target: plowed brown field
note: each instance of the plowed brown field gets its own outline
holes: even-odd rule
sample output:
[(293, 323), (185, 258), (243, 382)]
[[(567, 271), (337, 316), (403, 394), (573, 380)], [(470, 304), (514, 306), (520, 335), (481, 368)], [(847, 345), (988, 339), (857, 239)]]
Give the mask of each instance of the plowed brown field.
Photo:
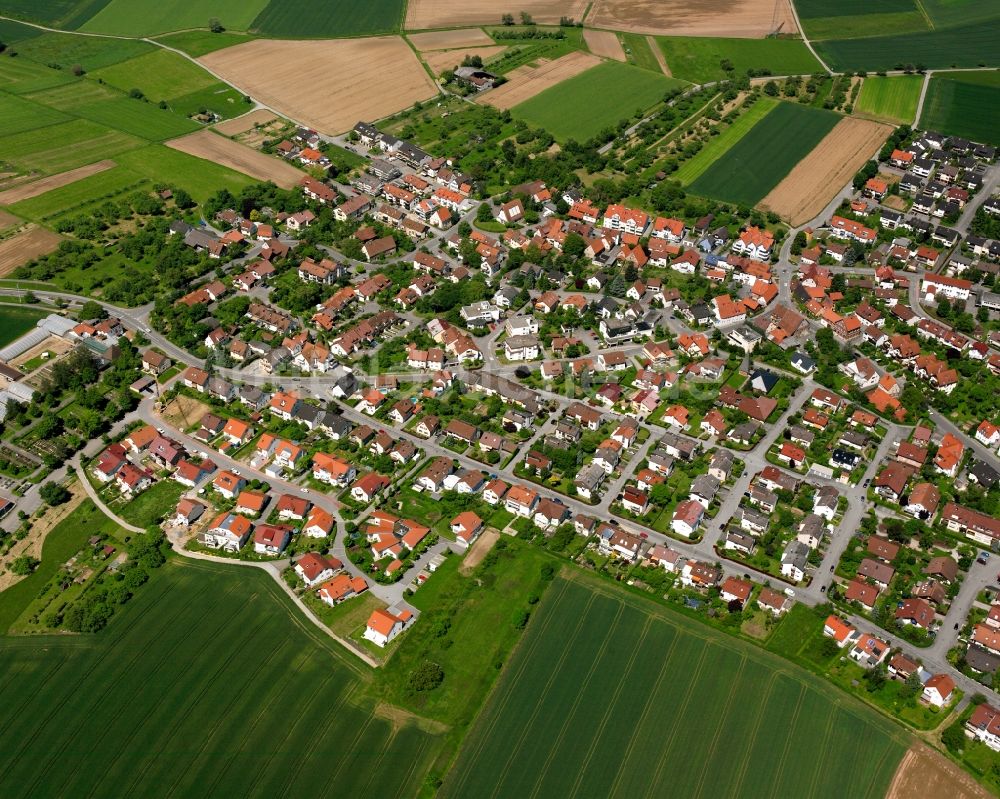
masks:
[(415, 48), (421, 51), (449, 49), (493, 45), (493, 40), (480, 28), (468, 28), (410, 34), (407, 36)]
[(502, 13), (512, 13), (516, 18), (521, 11), (529, 13), (536, 23), (558, 23), (561, 17), (568, 16), (578, 21), (582, 20), (588, 0), (521, 0), (509, 9), (486, 0), (409, 0), (404, 28), (408, 30), (483, 24), (500, 25)]
[(48, 230), (30, 224), (22, 231), (11, 237), (0, 242), (0, 277), (8, 275), (16, 268), (38, 257), (54, 251), (62, 240), (60, 236)]
[(295, 121), (327, 134), (342, 133), (359, 121), (374, 121), (393, 114), (434, 95), (437, 89), (411, 49), (400, 36), (386, 36), (354, 39), (289, 41), (283, 40), (256, 40), (207, 54), (199, 59), (207, 67), (266, 105)]
[(939, 753), (922, 744), (915, 744), (902, 758), (885, 799), (911, 799), (916, 796), (922, 799), (988, 799), (992, 795), (970, 775)]
[(109, 169), (117, 165), (111, 160), (105, 160), (46, 177), (0, 192), (0, 205), (10, 205), (45, 193), (53, 189), (60, 188), (87, 177)]
[(760, 202), (760, 207), (775, 212), (796, 226), (808, 221), (817, 216), (866, 161), (873, 156), (892, 131), (890, 126), (861, 119), (846, 117), (839, 122), (801, 162)]
[(480, 101), (491, 105), (502, 110), (511, 108), (533, 97), (542, 91), (601, 63), (597, 57), (591, 54), (575, 51), (538, 67), (519, 67), (508, 74), (509, 82), (484, 94)]
[(203, 130), (166, 142), (167, 147), (217, 163), (248, 175), (259, 180), (270, 180), (280, 187), (290, 188), (296, 185), (305, 174), (280, 158), (262, 153), (238, 142), (208, 130)]
[(624, 62), (626, 58), (625, 53), (615, 32), (586, 29), (583, 34), (585, 40), (592, 53), (599, 56)]
[(596, 0), (587, 19), (587, 24), (619, 30), (675, 36), (709, 36), (743, 38), (762, 38), (773, 32), (779, 31), (784, 34), (799, 33), (790, 6), (791, 0)]

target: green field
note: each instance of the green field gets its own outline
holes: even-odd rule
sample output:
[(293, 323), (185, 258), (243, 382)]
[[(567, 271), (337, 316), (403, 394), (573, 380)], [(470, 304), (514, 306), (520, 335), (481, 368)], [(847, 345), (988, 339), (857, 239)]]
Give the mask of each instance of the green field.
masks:
[(681, 184), (688, 185), (696, 179), (741, 139), (762, 119), (774, 108), (778, 105), (779, 101), (771, 98), (762, 96), (757, 99), (750, 108), (746, 109), (733, 124), (719, 135), (708, 139), (705, 145), (696, 155), (681, 166), (674, 176)]
[(0, 59), (0, 89), (18, 94), (35, 91), (74, 81), (73, 75), (61, 71), (52, 69), (26, 59), (16, 58)]
[(213, 566), (187, 561), (169, 564), (97, 635), (3, 640), (0, 646), (5, 678), (0, 688), (0, 701), (8, 710), (0, 724), (6, 745), (0, 753), (0, 793), (6, 797), (51, 796), (302, 796), (335, 791), (358, 796), (415, 796), (440, 743), (434, 735), (378, 706), (367, 687), (371, 672), (303, 620), (271, 578), (255, 569)]
[(64, 186), (14, 204), (11, 208), (12, 212), (25, 218), (40, 221), (53, 221), (56, 217), (74, 212), (81, 212), (85, 207), (111, 199), (126, 193), (148, 187), (148, 179), (123, 166), (116, 166)]
[(896, 34), (860, 39), (833, 39), (814, 43), (816, 50), (833, 69), (843, 71), (865, 70), (872, 71), (893, 69), (905, 64), (922, 65), (929, 69), (966, 68), (982, 66), (995, 66), (1000, 64), (1000, 49), (996, 46), (1000, 38), (1000, 17), (958, 27), (942, 28), (920, 33)]
[(252, 23), (249, 29), (269, 36), (293, 38), (358, 36), (397, 31), (401, 28), (405, 7), (403, 0), (369, 0), (363, 4), (349, 0), (325, 0), (321, 3), (310, 0), (271, 0)]
[[(546, 90), (511, 109), (512, 115), (543, 127), (561, 141), (572, 139), (585, 142), (607, 128), (613, 128), (621, 121), (647, 110), (663, 99), (667, 91), (685, 85), (680, 81), (620, 62), (604, 62)], [(593, 97), (601, 97), (601, 103), (593, 103)], [(621, 90), (626, 85), (629, 91)]]
[(193, 30), (156, 37), (156, 41), (173, 48), (178, 49), (194, 57), (198, 57), (214, 51), (250, 41), (255, 37), (247, 34), (226, 32), (222, 33), (213, 33), (209, 31)]
[(920, 4), (929, 16), (936, 28), (954, 25), (965, 25), (973, 21), (993, 19), (1000, 17), (1000, 0), (920, 0)]
[(754, 205), (782, 180), (794, 166), (814, 148), (842, 117), (834, 112), (783, 102), (777, 106), (690, 185), (692, 193), (750, 206)]
[(873, 76), (867, 77), (864, 81), (853, 111), (858, 114), (892, 122), (910, 124), (914, 121), (924, 77), (917, 75), (902, 75), (885, 77)]
[(662, 74), (662, 70), (656, 56), (652, 50), (647, 35), (632, 33), (621, 33), (619, 36), (623, 44), (629, 62), (636, 66)]
[(674, 77), (697, 83), (722, 80), (729, 76), (720, 64), (726, 58), (733, 64), (732, 76), (744, 77), (748, 69), (768, 69), (774, 75), (809, 74), (822, 69), (803, 42), (796, 39), (764, 39), (656, 37)]
[(94, 71), (153, 51), (153, 45), (135, 40), (112, 39), (57, 33), (46, 33), (18, 44), (16, 49), (20, 57), (29, 58), (41, 64), (47, 65), (56, 64), (67, 70), (77, 65), (88, 71)]
[(917, 10), (898, 13), (872, 14), (848, 17), (837, 16), (804, 20), (803, 25), (810, 40), (814, 42), (830, 39), (853, 39), (879, 36), (888, 30), (896, 33), (923, 32), (928, 30), (926, 18)]
[(54, 109), (37, 104), (11, 94), (0, 93), (0, 116), (3, 120), (2, 131), (14, 134), (33, 130), (65, 121), (70, 118)]
[(114, 160), (152, 181), (183, 188), (197, 201), (201, 202), (221, 189), (227, 189), (235, 194), (256, 181), (251, 177), (226, 167), (158, 144), (154, 144), (144, 148), (121, 154)]
[(94, 72), (92, 76), (126, 92), (136, 88), (142, 91), (150, 101), (170, 100), (208, 87), (218, 83), (217, 79), (197, 65), (177, 54), (161, 49)]
[(210, 19), (217, 18), (224, 27), (239, 30), (246, 30), (255, 17), (265, 5), (268, 0), (202, 0), (196, 3), (189, 0), (113, 0), (81, 26), (83, 31), (129, 36), (145, 36), (194, 28), (208, 28)]
[(920, 119), (920, 126), (947, 134), (961, 136), (978, 142), (1000, 145), (1000, 72), (967, 73), (963, 72), (947, 73), (935, 73), (931, 78)]
[(441, 791), (441, 797), (602, 796), (831, 797), (855, 796), (881, 799), (907, 744), (904, 731), (809, 673), (756, 648), (698, 625), (644, 599), (614, 591), (588, 577), (557, 581), (549, 591), (485, 709), (475, 725)]
[(34, 328), (37, 321), (48, 313), (29, 308), (3, 304), (0, 308), (0, 348), (5, 346), (18, 338), (26, 332)]
[(124, 97), (120, 97), (77, 109), (76, 113), (84, 118), (116, 128), (126, 133), (153, 141), (160, 141), (176, 137), (196, 130), (201, 127), (198, 123), (167, 110), (162, 110), (151, 104), (140, 102)]
[(3, 0), (0, 4), (0, 13), (44, 24), (50, 26), (74, 29), (107, 4), (110, 0)]
[(45, 129), (46, 137), (41, 137), (31, 131), (0, 138), (0, 159), (10, 162), (22, 171), (33, 171), (43, 175), (54, 174), (108, 158), (113, 158), (119, 153), (145, 145), (145, 140), (84, 120), (77, 120), (51, 126)]

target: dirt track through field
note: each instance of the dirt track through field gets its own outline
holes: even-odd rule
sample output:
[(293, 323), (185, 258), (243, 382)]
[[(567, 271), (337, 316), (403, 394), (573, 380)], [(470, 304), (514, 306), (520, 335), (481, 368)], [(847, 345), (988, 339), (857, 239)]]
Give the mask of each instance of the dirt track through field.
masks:
[(446, 70), (460, 65), (466, 55), (474, 56), (478, 55), (484, 62), (507, 49), (502, 46), (490, 46), (488, 47), (472, 47), (448, 50), (425, 52), (421, 53), (422, 58), (436, 75)]
[(386, 36), (354, 39), (286, 41), (282, 40), (257, 40), (207, 54), (198, 60), (263, 103), (293, 120), (327, 134), (343, 133), (359, 121), (375, 121), (436, 95), (437, 89), (411, 49), (400, 36)]
[(47, 177), (0, 192), (0, 205), (10, 205), (45, 193), (50, 190), (60, 188), (116, 166), (115, 162), (111, 160), (103, 160), (98, 162)]
[(256, 109), (239, 117), (220, 122), (214, 126), (215, 130), (227, 136), (235, 136), (252, 130), (259, 125), (265, 125), (280, 118), (268, 109)]
[(502, 110), (511, 108), (533, 97), (544, 90), (601, 63), (600, 59), (591, 54), (575, 51), (552, 61), (543, 64), (536, 68), (520, 67), (508, 74), (509, 82), (484, 94), (480, 101)]
[(217, 163), (248, 175), (259, 180), (270, 180), (282, 188), (292, 188), (306, 174), (276, 156), (268, 155), (208, 130), (203, 130), (166, 142), (167, 147)]
[(500, 26), (501, 14), (509, 12), (517, 18), (521, 12), (529, 13), (535, 22), (557, 24), (562, 16), (568, 16), (580, 22), (587, 7), (587, 0), (521, 0), (509, 9), (488, 0), (409, 0), (404, 28), (409, 30), (482, 24)]
[(408, 38), (415, 48), (421, 51), (432, 50), (440, 50), (494, 45), (493, 40), (480, 28), (469, 28), (409, 34)]
[(11, 237), (0, 242), (0, 277), (4, 277), (20, 266), (38, 257), (45, 255), (54, 251), (62, 240), (60, 236), (44, 228), (38, 227), (32, 224), (27, 226), (24, 230)]
[(887, 792), (886, 799), (911, 799), (916, 796), (922, 799), (988, 799), (992, 795), (970, 775), (939, 753), (922, 744), (915, 744), (903, 757)]
[(820, 142), (759, 204), (761, 208), (775, 212), (796, 226), (813, 219), (860, 168), (863, 164), (873, 156), (892, 131), (891, 126), (856, 118), (847, 117), (841, 120)]
[(676, 36), (711, 36), (741, 38), (762, 38), (771, 33), (794, 34), (799, 33), (790, 6), (791, 0), (674, 0), (596, 0), (587, 19), (588, 24), (625, 31)]
[(459, 571), (464, 574), (469, 574), (479, 565), (493, 547), (500, 536), (500, 532), (492, 528), (483, 531), (466, 554)]
[(672, 77), (672, 72), (665, 59), (665, 56), (662, 49), (653, 35), (649, 35), (647, 38), (647, 42), (655, 57), (663, 73), (668, 77)]
[(623, 62), (626, 61), (626, 55), (615, 32), (586, 29), (583, 34), (588, 47), (595, 55)]

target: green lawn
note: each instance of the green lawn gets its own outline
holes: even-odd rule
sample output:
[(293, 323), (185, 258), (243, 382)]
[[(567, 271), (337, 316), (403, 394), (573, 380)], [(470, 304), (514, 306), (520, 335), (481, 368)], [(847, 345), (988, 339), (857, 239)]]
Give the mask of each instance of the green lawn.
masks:
[(81, 26), (81, 30), (127, 36), (145, 36), (194, 28), (208, 28), (210, 19), (218, 19), (224, 27), (239, 30), (246, 30), (257, 14), (266, 4), (268, 0), (202, 0), (196, 3), (189, 0), (112, 0), (103, 9)]
[(176, 113), (185, 117), (206, 111), (212, 111), (224, 118), (231, 118), (245, 113), (253, 108), (253, 104), (245, 99), (243, 95), (225, 83), (217, 81), (205, 87), (183, 95), (172, 98), (169, 102), (170, 109)]
[(865, 78), (854, 109), (855, 113), (897, 123), (911, 124), (915, 116), (924, 77), (917, 75), (902, 75), (885, 77), (873, 76)]
[(662, 74), (662, 70), (658, 61), (650, 46), (649, 40), (646, 35), (633, 33), (621, 33), (620, 35), (629, 62), (636, 66)]
[[(685, 85), (680, 81), (620, 62), (604, 62), (546, 90), (511, 109), (512, 115), (543, 127), (561, 141), (572, 139), (585, 142), (604, 130), (647, 110), (663, 99), (667, 91)], [(593, 97), (601, 97), (601, 103), (593, 103)]]
[(705, 145), (695, 156), (684, 163), (674, 177), (684, 185), (690, 184), (739, 141), (778, 104), (778, 100), (762, 96), (757, 99), (751, 107), (742, 112), (735, 122), (717, 136), (708, 139)]
[[(57, 85), (71, 82), (76, 79), (70, 74), (60, 70), (53, 69), (26, 59), (16, 58), (5, 58), (0, 60), (0, 89), (17, 94), (35, 91)], [(0, 31), (0, 41), (4, 40)]]
[(177, 54), (161, 49), (94, 72), (92, 76), (100, 79), (126, 92), (136, 89), (141, 90), (150, 101), (170, 100), (218, 84), (217, 79), (200, 67)]
[(175, 561), (166, 565), (100, 634), (0, 641), (5, 678), (0, 688), (0, 703), (11, 710), (2, 721), (6, 745), (0, 753), (0, 793), (7, 797), (48, 796), (117, 796), (220, 795), (301, 796), (327, 791), (316, 782), (356, 796), (415, 796), (440, 746), (439, 739), (410, 720), (378, 707), (379, 693), (369, 690), (371, 671), (305, 622), (272, 578), (254, 569)]
[(172, 514), (181, 495), (185, 492), (186, 488), (175, 480), (167, 479), (161, 479), (126, 504), (114, 507), (114, 512), (124, 520), (136, 526), (144, 528), (157, 524), (162, 518)]
[(794, 166), (814, 148), (842, 117), (836, 113), (784, 101), (772, 110), (742, 138), (690, 185), (692, 193), (747, 205), (754, 205), (782, 180)]
[(557, 581), (549, 591), (441, 790), (442, 797), (605, 796), (871, 797), (882, 798), (908, 742), (900, 728), (810, 674), (751, 645), (706, 628), (649, 601), (617, 591), (589, 576)]
[(0, 348), (5, 346), (35, 327), (37, 320), (46, 316), (47, 312), (29, 308), (0, 304)]
[(116, 128), (126, 133), (153, 141), (160, 141), (180, 136), (194, 131), (202, 127), (198, 123), (185, 117), (167, 110), (161, 110), (155, 105), (124, 97), (117, 98), (97, 103), (75, 110), (79, 115), (87, 119)]
[(370, 0), (364, 3), (358, 3), (351, 0), (325, 0), (321, 4), (311, 0), (270, 0), (252, 23), (251, 29), (270, 36), (294, 38), (358, 36), (397, 31), (401, 28), (405, 10), (404, 0)]
[(872, 71), (893, 69), (906, 64), (919, 65), (932, 69), (963, 68), (1000, 65), (1000, 49), (996, 44), (1000, 39), (1000, 17), (958, 27), (941, 28), (926, 32), (891, 34), (862, 39), (833, 39), (814, 43), (817, 51), (833, 69), (841, 71), (867, 70)]
[(1000, 145), (1000, 72), (976, 73), (935, 73), (931, 78), (920, 119), (920, 126), (947, 134), (965, 137), (978, 142)]
[(723, 60), (731, 61), (733, 76), (744, 76), (748, 69), (768, 69), (773, 75), (800, 74), (810, 74), (822, 68), (800, 39), (765, 39), (657, 37), (668, 66), (675, 77), (698, 83), (725, 79), (729, 74), (721, 66)]

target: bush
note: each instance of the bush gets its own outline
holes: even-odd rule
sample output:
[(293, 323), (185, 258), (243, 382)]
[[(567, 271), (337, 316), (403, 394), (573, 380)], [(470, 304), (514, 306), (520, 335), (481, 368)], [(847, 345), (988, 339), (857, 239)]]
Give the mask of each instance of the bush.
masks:
[(37, 568), (40, 562), (38, 559), (28, 555), (22, 555), (11, 562), (10, 569), (13, 574), (20, 576), (24, 576), (29, 574)]
[(61, 505), (70, 499), (70, 493), (63, 485), (49, 481), (42, 486), (39, 492), (41, 499), (51, 506)]
[(958, 753), (964, 748), (966, 740), (963, 721), (959, 720), (949, 726), (943, 731), (941, 739), (943, 744), (953, 753)]
[(424, 661), (411, 673), (409, 683), (411, 690), (418, 692), (425, 692), (430, 691), (436, 688), (443, 682), (444, 676), (444, 672), (440, 665), (430, 661)]

